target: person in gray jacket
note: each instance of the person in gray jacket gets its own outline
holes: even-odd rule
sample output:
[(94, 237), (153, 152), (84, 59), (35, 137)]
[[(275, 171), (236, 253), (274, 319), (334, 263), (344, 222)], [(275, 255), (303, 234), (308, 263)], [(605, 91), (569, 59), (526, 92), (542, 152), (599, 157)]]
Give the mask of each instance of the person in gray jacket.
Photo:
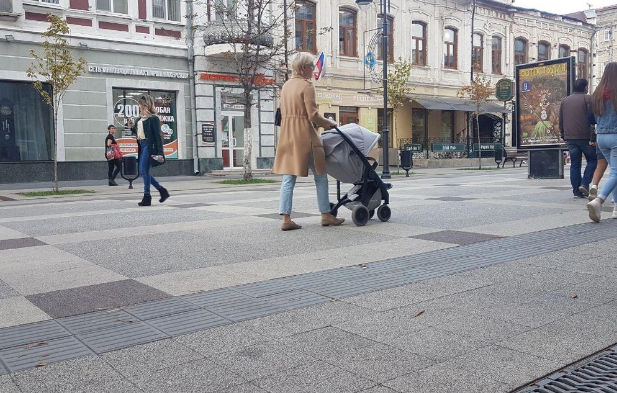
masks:
[[(570, 180), (573, 192), (575, 198), (586, 198), (589, 194), (589, 187), (595, 170), (597, 165), (597, 159), (595, 143), (595, 134), (588, 120), (592, 112), (591, 96), (587, 94), (588, 86), (588, 81), (585, 79), (577, 79), (574, 83), (573, 87), (574, 93), (562, 100), (561, 103), (559, 117), (559, 124), (561, 136), (567, 143), (568, 150), (570, 155), (571, 164), (570, 169)], [(581, 175), (582, 159), (583, 154), (585, 156), (586, 164), (583, 175)]]

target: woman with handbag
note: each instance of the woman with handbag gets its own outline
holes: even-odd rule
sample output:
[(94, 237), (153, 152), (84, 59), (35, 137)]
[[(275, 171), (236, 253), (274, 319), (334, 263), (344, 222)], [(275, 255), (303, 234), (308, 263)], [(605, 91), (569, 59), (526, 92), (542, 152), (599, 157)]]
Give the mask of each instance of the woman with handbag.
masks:
[(108, 164), (108, 182), (109, 186), (119, 186), (115, 181), (116, 176), (118, 175), (121, 169), (121, 154), (118, 148), (117, 143), (115, 139), (115, 126), (109, 124), (108, 129), (108, 134), (105, 140), (105, 154)]
[(138, 203), (139, 206), (150, 206), (152, 198), (150, 192), (151, 185), (159, 191), (160, 195), (159, 203), (163, 203), (171, 195), (150, 173), (150, 167), (161, 165), (165, 162), (161, 132), (160, 121), (156, 111), (154, 99), (149, 95), (144, 95), (139, 100), (139, 105), (141, 116), (136, 122), (131, 119), (128, 122), (133, 134), (137, 136), (139, 170), (144, 182), (144, 194), (141, 202)]

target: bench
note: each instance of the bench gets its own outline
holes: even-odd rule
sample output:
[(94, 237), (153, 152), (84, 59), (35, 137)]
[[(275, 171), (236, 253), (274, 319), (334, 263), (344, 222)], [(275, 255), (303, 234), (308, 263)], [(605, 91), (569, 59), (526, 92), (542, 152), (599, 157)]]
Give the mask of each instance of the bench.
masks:
[[(512, 161), (514, 168), (517, 161), (520, 161), (519, 167), (521, 167), (523, 163), (528, 160), (528, 154), (525, 152), (518, 152), (516, 147), (507, 147), (507, 146), (503, 148), (503, 158), (502, 169), (507, 161)], [(499, 161), (497, 164), (499, 168)]]

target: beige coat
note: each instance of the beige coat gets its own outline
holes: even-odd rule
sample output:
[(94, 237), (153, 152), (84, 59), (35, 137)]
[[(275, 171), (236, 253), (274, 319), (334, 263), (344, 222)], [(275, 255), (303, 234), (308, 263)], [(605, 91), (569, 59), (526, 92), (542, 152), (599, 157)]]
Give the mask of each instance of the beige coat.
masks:
[(326, 172), (324, 149), (320, 137), (313, 125), (329, 128), (332, 123), (319, 114), (315, 97), (315, 89), (312, 83), (296, 74), (282, 86), (280, 107), (282, 116), (280, 136), (276, 152), (273, 173), (308, 177), (309, 163), (312, 151), (314, 160), (316, 173), (321, 174)]

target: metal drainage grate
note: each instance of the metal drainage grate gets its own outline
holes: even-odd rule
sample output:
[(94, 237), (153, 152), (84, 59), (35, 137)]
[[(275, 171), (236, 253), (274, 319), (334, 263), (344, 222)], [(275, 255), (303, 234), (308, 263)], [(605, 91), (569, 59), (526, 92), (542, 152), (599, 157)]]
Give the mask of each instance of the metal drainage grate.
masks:
[(575, 365), (553, 374), (542, 380), (522, 389), (515, 393), (575, 393), (586, 392), (617, 393), (617, 345), (598, 354), (586, 363), (581, 364), (580, 362)]

